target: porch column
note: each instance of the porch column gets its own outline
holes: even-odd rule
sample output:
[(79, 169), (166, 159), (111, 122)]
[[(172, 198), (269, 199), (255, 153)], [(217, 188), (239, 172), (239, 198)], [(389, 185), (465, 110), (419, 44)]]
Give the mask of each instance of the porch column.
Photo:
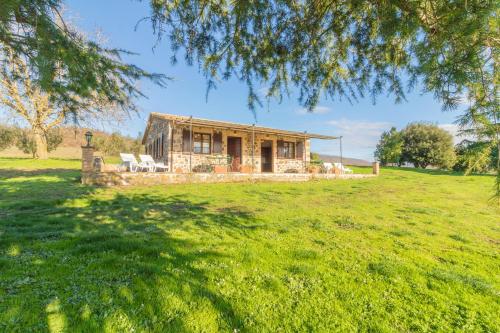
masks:
[(303, 172), (306, 173), (307, 173), (307, 165), (306, 160), (307, 152), (306, 145), (307, 135), (307, 131), (304, 131), (303, 151), (303, 157), (302, 155), (303, 161)]
[(252, 165), (251, 172), (254, 173), (254, 150), (255, 138), (255, 134), (254, 130), (255, 128), (255, 124), (253, 124), (252, 127), (252, 146), (251, 157)]
[(192, 116), (190, 116), (190, 141), (189, 160), (189, 171), (191, 174), (192, 170), (192, 160), (193, 142), (192, 124)]
[(169, 163), (170, 161), (170, 172), (174, 172), (174, 159), (173, 155), (174, 147), (174, 137), (175, 121), (172, 121), (170, 127), (169, 125), (171, 139), (170, 140), (170, 153), (171, 157)]
[(340, 136), (340, 162), (343, 166), (343, 157), (342, 142), (342, 136)]

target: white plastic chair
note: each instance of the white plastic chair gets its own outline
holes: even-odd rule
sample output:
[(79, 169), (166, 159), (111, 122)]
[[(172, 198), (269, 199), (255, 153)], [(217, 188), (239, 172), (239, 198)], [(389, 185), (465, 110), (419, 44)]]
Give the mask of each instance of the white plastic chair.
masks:
[(161, 170), (168, 171), (168, 166), (167, 166), (163, 163), (156, 163), (152, 157), (151, 155), (139, 155), (142, 164), (147, 165), (147, 166), (150, 172), (156, 172), (157, 170)]
[(121, 153), (120, 152), (120, 156), (122, 160), (122, 165), (129, 169), (130, 171), (135, 172), (142, 170), (148, 167), (148, 166), (142, 163), (138, 163), (138, 162), (133, 154)]
[(335, 168), (339, 169), (340, 171), (341, 169), (341, 173), (351, 173), (352, 175), (353, 171), (353, 170), (349, 168), (344, 167), (342, 163), (334, 163)]
[(326, 162), (325, 163), (324, 161), (323, 166), (325, 169), (328, 174), (333, 168), (333, 167), (332, 163)]

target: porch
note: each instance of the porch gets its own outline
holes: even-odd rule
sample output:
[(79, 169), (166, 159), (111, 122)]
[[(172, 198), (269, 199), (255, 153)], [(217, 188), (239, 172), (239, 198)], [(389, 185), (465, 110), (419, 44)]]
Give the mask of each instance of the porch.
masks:
[(254, 173), (307, 173), (310, 162), (310, 139), (329, 140), (337, 140), (340, 145), (340, 160), (342, 164), (342, 137), (271, 128), (247, 124), (243, 124), (167, 114), (152, 113), (149, 117), (143, 140), (146, 153), (152, 156), (154, 160), (168, 166), (168, 170), (173, 173), (186, 173), (211, 171), (224, 173), (229, 172)]

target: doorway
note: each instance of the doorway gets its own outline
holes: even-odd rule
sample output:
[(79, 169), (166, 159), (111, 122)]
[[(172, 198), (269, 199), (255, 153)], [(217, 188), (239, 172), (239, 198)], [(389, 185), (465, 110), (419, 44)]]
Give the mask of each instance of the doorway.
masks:
[(241, 151), (242, 153), (241, 144), (241, 138), (239, 137), (228, 137), (227, 140), (227, 153), (231, 158), (231, 171), (234, 172), (240, 172), (241, 168), (241, 158), (242, 156)]
[(273, 172), (273, 160), (272, 145), (272, 141), (268, 140), (261, 142), (261, 172)]

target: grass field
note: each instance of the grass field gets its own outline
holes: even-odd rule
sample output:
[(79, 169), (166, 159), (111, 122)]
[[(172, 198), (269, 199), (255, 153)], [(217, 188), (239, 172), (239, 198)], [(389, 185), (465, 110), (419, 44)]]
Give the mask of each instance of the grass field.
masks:
[(183, 185), (136, 188), (97, 188), (78, 184), (80, 162), (76, 160), (51, 160), (43, 162), (20, 159), (0, 159), (0, 332), (168, 332), (192, 331), (196, 332), (361, 331), (386, 332), (431, 331), (498, 332), (500, 325), (500, 209), (489, 201), (494, 178), (487, 176), (467, 176), (427, 171), (383, 169), (380, 177), (372, 179), (290, 183)]

